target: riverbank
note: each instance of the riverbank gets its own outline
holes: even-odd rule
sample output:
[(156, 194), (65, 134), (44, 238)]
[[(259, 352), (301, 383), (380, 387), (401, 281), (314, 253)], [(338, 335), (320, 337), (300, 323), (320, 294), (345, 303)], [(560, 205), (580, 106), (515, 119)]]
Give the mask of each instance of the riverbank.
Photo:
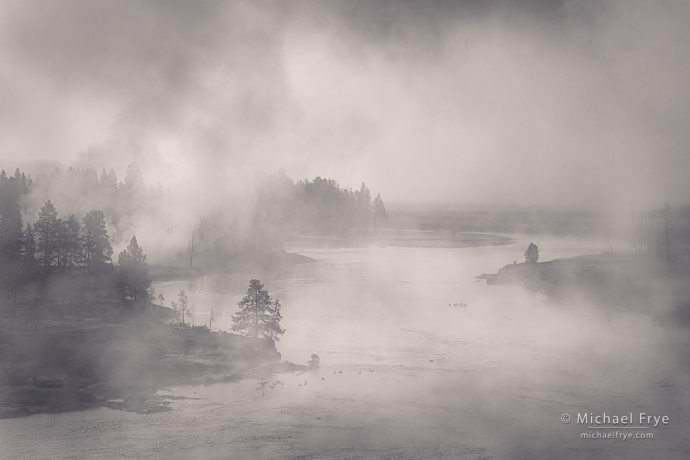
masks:
[(0, 347), (2, 372), (0, 388), (0, 418), (10, 418), (41, 413), (53, 413), (84, 410), (96, 407), (106, 407), (142, 413), (169, 411), (170, 396), (157, 394), (158, 390), (174, 385), (200, 385), (233, 381), (246, 377), (264, 377), (271, 374), (299, 369), (303, 367), (280, 362), (281, 356), (272, 341), (245, 337), (227, 333), (179, 327), (149, 322), (141, 322), (86, 329), (30, 332), (3, 335)]
[(625, 252), (610, 252), (538, 263), (515, 263), (504, 266), (495, 274), (484, 274), (477, 278), (486, 279), (489, 285), (511, 284), (523, 286), (533, 291), (541, 293), (553, 300), (579, 298), (588, 300), (607, 307), (650, 312), (656, 315), (659, 320), (671, 320), (683, 326), (690, 326), (690, 288), (687, 283), (689, 267), (682, 265), (669, 266), (664, 259), (653, 257), (641, 252), (629, 251)]

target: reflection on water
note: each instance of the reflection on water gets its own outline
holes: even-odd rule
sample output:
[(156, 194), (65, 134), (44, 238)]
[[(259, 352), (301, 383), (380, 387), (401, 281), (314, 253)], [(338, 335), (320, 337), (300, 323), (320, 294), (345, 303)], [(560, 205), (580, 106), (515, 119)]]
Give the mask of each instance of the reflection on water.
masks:
[[(647, 316), (631, 313), (609, 313), (584, 305), (551, 305), (538, 295), (513, 286), (488, 286), (474, 277), (522, 258), (527, 240), (515, 244), (480, 248), (431, 248), (385, 247), (347, 248), (294, 246), (290, 250), (318, 259), (318, 263), (296, 266), (280, 276), (256, 275), (281, 302), (286, 334), (277, 345), (285, 360), (305, 364), (312, 352), (320, 354), (322, 367), (317, 373), (272, 375), (283, 383), (258, 391), (254, 380), (203, 387), (174, 387), (172, 393), (205, 399), (176, 401), (172, 413), (141, 415), (102, 409), (80, 413), (38, 416), (0, 422), (0, 454), (5, 458), (104, 458), (121, 457), (158, 458), (690, 458), (690, 442), (683, 438), (690, 427), (686, 394), (690, 384), (679, 350), (688, 345), (684, 331), (664, 330)], [(171, 301), (179, 288), (187, 289), (196, 324), (206, 323), (213, 307), (219, 328), (227, 331), (250, 276), (207, 276), (194, 281), (159, 283), (155, 288)], [(623, 414), (644, 412), (670, 416), (670, 425), (654, 430), (655, 440), (580, 440), (584, 427), (560, 422), (560, 414), (580, 412)], [(549, 259), (601, 251), (601, 245), (561, 239), (539, 241), (542, 258)]]

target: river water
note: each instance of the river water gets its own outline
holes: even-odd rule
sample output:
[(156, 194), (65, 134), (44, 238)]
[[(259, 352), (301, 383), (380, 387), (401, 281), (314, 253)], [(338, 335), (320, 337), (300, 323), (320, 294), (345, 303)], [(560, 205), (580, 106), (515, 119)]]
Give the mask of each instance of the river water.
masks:
[[(285, 334), (277, 346), (284, 359), (305, 365), (313, 352), (321, 357), (321, 369), (301, 375), (290, 373), (266, 377), (284, 382), (258, 391), (256, 380), (246, 379), (235, 383), (173, 388), (169, 394), (197, 398), (172, 402), (172, 412), (142, 415), (101, 408), (78, 413), (37, 415), (27, 418), (0, 421), (0, 458), (108, 458), (427, 459), (645, 458), (690, 459), (690, 411), (687, 331), (657, 324), (651, 315), (620, 311), (612, 312), (584, 304), (552, 304), (540, 295), (515, 286), (490, 286), (475, 278), (521, 258), (530, 238), (512, 235), (517, 241), (508, 245), (462, 248), (401, 247), (348, 247), (304, 241), (292, 243), (288, 250), (312, 257), (318, 262), (299, 265), (277, 274), (207, 276), (196, 280), (158, 283), (155, 288), (171, 301), (181, 287), (187, 290), (195, 324), (207, 323), (212, 307), (217, 321), (213, 329), (229, 330), (233, 315), (251, 277), (260, 277), (273, 297), (281, 300)], [(601, 242), (540, 236), (538, 243), (542, 260), (601, 252)], [(592, 430), (577, 422), (577, 414), (634, 415), (635, 423), (624, 428)], [(653, 439), (582, 439), (582, 433), (601, 433), (652, 433)], [(670, 417), (667, 425), (636, 429), (640, 412)], [(561, 423), (562, 413), (571, 415), (570, 423)]]

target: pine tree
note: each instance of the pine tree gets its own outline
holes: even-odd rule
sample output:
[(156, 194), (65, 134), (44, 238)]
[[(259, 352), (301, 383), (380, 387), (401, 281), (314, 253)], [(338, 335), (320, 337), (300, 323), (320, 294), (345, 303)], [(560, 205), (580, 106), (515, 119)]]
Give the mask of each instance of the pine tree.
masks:
[(36, 260), (35, 256), (36, 250), (36, 242), (34, 230), (30, 224), (27, 224), (25, 229), (23, 233), (22, 246), (22, 253), (21, 257), (22, 261), (22, 264), (27, 271), (33, 271), (36, 265)]
[(65, 270), (64, 263), (64, 248), (66, 236), (66, 222), (59, 218), (58, 217), (57, 222), (56, 256), (56, 264), (58, 271), (61, 267), (63, 274)]
[(178, 296), (178, 302), (171, 301), (171, 307), (176, 313), (176, 321), (179, 325), (180, 321), (184, 327), (185, 324), (185, 317), (192, 317), (191, 313), (188, 309), (188, 300), (185, 289), (180, 289)]
[(148, 273), (148, 267), (145, 255), (142, 248), (138, 244), (136, 237), (133, 236), (127, 248), (120, 253), (118, 257), (118, 264), (115, 281), (116, 288), (120, 291), (123, 303), (127, 300), (140, 301), (149, 299), (149, 289), (151, 285), (151, 280)]
[(280, 304), (278, 300), (273, 301), (267, 291), (259, 280), (253, 279), (249, 282), (249, 286), (246, 296), (237, 304), (240, 308), (236, 316), (232, 317), (233, 324), (231, 330), (241, 332), (255, 338), (262, 337), (277, 341), (280, 335), (284, 334), (285, 330), (280, 327), (280, 322), (282, 318), (280, 311)]
[(48, 269), (52, 266), (56, 256), (58, 233), (58, 228), (57, 211), (52, 203), (49, 199), (40, 210), (39, 218), (34, 227), (37, 237), (39, 251), (42, 255), (44, 269)]
[(23, 229), (22, 216), (20, 211), (18, 201), (11, 199), (5, 199), (2, 208), (2, 213), (0, 216), (0, 256), (5, 262), (12, 263), (18, 262), (20, 259)]
[(109, 241), (109, 237), (107, 232), (104, 214), (102, 211), (90, 211), (83, 219), (84, 226), (82, 230), (83, 245), (84, 251), (84, 263), (87, 274), (91, 274), (95, 270), (98, 275), (99, 270), (110, 264), (113, 251)]
[(371, 195), (369, 190), (363, 181), (360, 191), (356, 192), (357, 204), (356, 202), (359, 225), (362, 230), (363, 229), (368, 230), (371, 211), (372, 205)]
[(70, 214), (68, 220), (64, 222), (64, 229), (63, 233), (64, 237), (63, 245), (64, 257), (64, 266), (67, 272), (72, 273), (75, 267), (80, 265), (82, 257), (82, 241), (81, 226), (77, 218), (72, 214)]
[(117, 176), (114, 170), (114, 169), (111, 168), (108, 172), (107, 179), (108, 177), (108, 186), (116, 191), (117, 191), (118, 185), (118, 181)]
[(185, 325), (185, 316), (191, 317), (191, 313), (188, 309), (188, 298), (184, 289), (180, 289), (178, 294), (179, 308), (179, 312), (182, 320), (182, 324)]
[(125, 214), (133, 214), (145, 207), (146, 197), (146, 190), (141, 171), (137, 163), (131, 163), (128, 167), (124, 181), (120, 189), (121, 193), (122, 202)]
[(539, 258), (539, 250), (536, 244), (530, 243), (530, 244), (528, 248), (524, 254), (527, 263), (537, 263)]
[(9, 297), (14, 294), (15, 302), (19, 278), (18, 276), (21, 259), (23, 232), (22, 216), (19, 207), (18, 199), (12, 194), (3, 194), (2, 199), (2, 213), (0, 216), (0, 258), (6, 270), (6, 276), (2, 276), (6, 281), (7, 290)]
[(379, 192), (373, 202), (374, 210), (374, 225), (375, 229), (380, 226), (381, 223), (387, 221), (387, 214), (385, 206)]
[(103, 209), (109, 216), (114, 226), (119, 222), (122, 214), (119, 201), (118, 180), (116, 173), (112, 168), (107, 174), (105, 168), (104, 168), (100, 177), (100, 200), (103, 205)]
[(310, 361), (308, 363), (308, 369), (311, 370), (318, 369), (320, 366), (320, 359), (318, 355), (319, 354), (312, 354), (311, 357)]
[(101, 187), (105, 186), (108, 180), (108, 176), (107, 172), (105, 168), (103, 168), (100, 176), (99, 183)]

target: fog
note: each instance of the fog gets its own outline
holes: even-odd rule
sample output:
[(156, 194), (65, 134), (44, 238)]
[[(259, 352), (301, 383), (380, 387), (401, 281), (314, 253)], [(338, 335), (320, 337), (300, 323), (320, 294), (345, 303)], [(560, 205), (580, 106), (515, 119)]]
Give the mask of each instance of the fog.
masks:
[(203, 204), (214, 198), (219, 183), (231, 187), (260, 169), (274, 171), (283, 166), (292, 178), (335, 177), (343, 184), (357, 188), (360, 182), (375, 183), (394, 202), (477, 202), (601, 206), (656, 205), (666, 200), (676, 204), (687, 197), (688, 136), (685, 130), (689, 105), (684, 76), (688, 70), (686, 2), (526, 2), (516, 6), (510, 2), (370, 2), (365, 6), (341, 2), (200, 2), (147, 2), (124, 5), (71, 1), (44, 3), (7, 1), (1, 6), (2, 97), (0, 154), (5, 163), (32, 170), (43, 160), (79, 167), (114, 168), (121, 177), (130, 161), (138, 161), (148, 181), (204, 194)]
[[(277, 345), (284, 359), (302, 363), (310, 353), (318, 352), (323, 364), (317, 372), (276, 374), (267, 380), (285, 382), (273, 388), (258, 389), (259, 375), (237, 382), (195, 386), (179, 385), (160, 392), (179, 398), (168, 413), (141, 415), (103, 409), (0, 421), (0, 438), (9, 456), (22, 452), (40, 458), (136, 456), (156, 458), (296, 458), (307, 456), (318, 458), (488, 458), (526, 459), (531, 458), (635, 458), (685, 458), (687, 451), (687, 330), (650, 321), (649, 313), (621, 306), (605, 309), (579, 298), (560, 303), (545, 300), (543, 295), (515, 286), (488, 286), (473, 279), (477, 271), (490, 270), (522, 255), (522, 244), (458, 249), (377, 247), (319, 248), (302, 242), (287, 248), (318, 259), (318, 263), (300, 265), (286, 275), (263, 276), (269, 290), (282, 300), (286, 334)], [(218, 329), (229, 330), (235, 303), (242, 297), (247, 276), (220, 274), (189, 280), (156, 282), (157, 291), (172, 299), (180, 286), (188, 290), (197, 322), (206, 321), (211, 308), (215, 308)], [(616, 441), (579, 439), (583, 427), (559, 422), (560, 415), (595, 411), (617, 414), (640, 411), (671, 416), (671, 424), (654, 430), (655, 439)], [(544, 259), (590, 253), (597, 249), (597, 242), (539, 237)], [(661, 314), (668, 306), (662, 298), (651, 313)], [(41, 441), (30, 445), (24, 440), (40, 437)], [(468, 306), (450, 307), (458, 301)]]
[[(393, 458), (687, 458), (690, 300), (690, 180), (690, 93), (687, 88), (690, 3), (679, 1), (390, 1), (177, 1), (114, 2), (5, 0), (0, 6), (0, 167), (0, 279), (0, 457), (111, 458), (119, 456), (158, 458)], [(632, 412), (671, 416), (671, 422), (648, 441), (596, 442), (579, 437), (588, 427), (560, 421), (561, 414)], [(255, 278), (281, 303), (283, 335), (236, 327), (238, 309)], [(54, 257), (48, 239), (47, 200), (55, 205), (60, 230), (72, 213), (77, 221), (75, 241), (56, 230)], [(109, 247), (87, 247), (86, 214), (99, 210)], [(305, 366), (315, 352), (321, 367)], [(537, 245), (538, 259), (530, 260), (531, 242)], [(94, 263), (93, 253), (111, 255)]]

